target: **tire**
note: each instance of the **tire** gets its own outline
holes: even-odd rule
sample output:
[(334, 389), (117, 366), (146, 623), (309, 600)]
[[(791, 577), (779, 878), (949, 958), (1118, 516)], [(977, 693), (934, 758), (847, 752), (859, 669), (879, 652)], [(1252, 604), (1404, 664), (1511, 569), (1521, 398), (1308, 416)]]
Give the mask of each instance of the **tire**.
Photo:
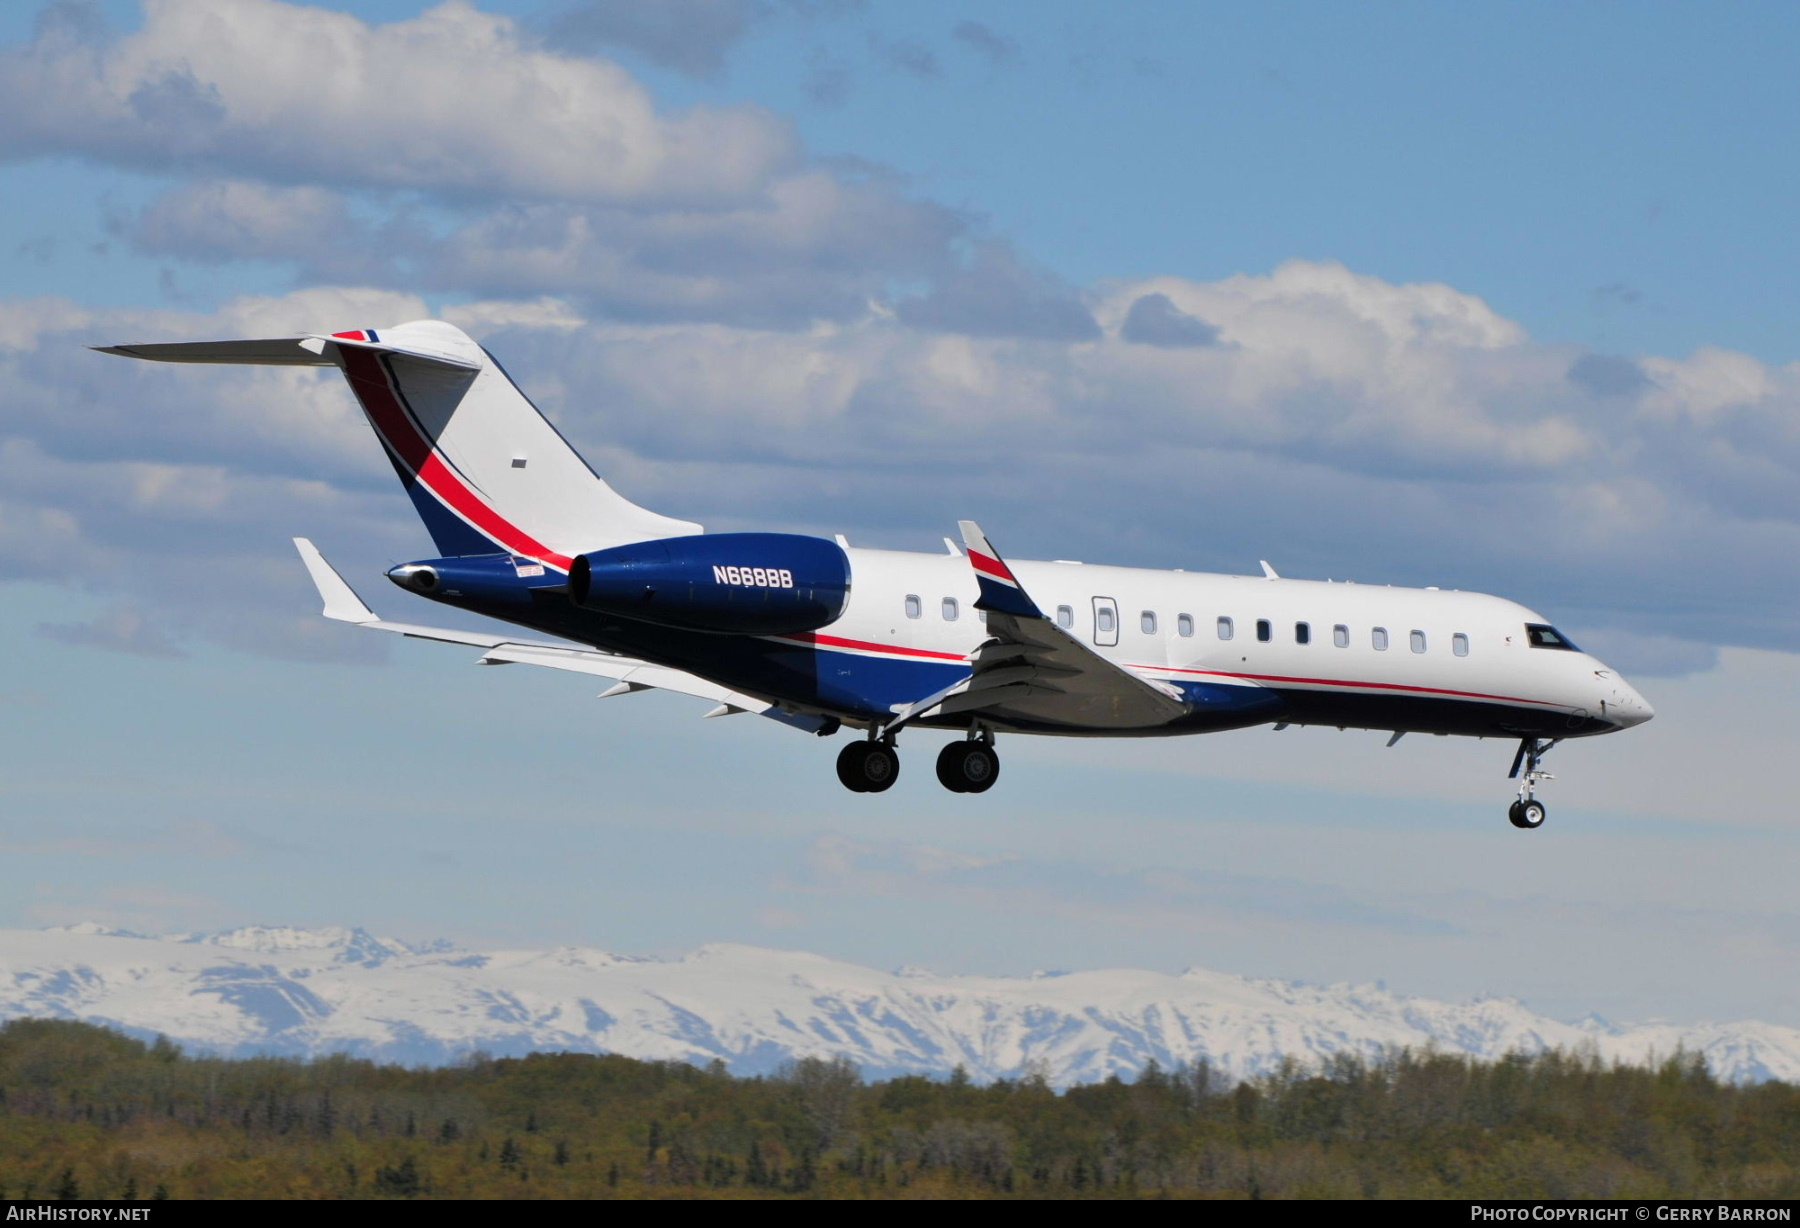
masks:
[(965, 744), (961, 742), (950, 742), (942, 748), (936, 760), (936, 775), (941, 785), (947, 790), (954, 793), (966, 792), (961, 770), (960, 763), (962, 748)]
[(858, 740), (849, 744), (840, 752), (837, 763), (838, 774), (841, 782), (852, 791), (870, 793), (885, 791), (892, 786), (899, 773), (899, 760), (895, 751), (887, 745)]
[(838, 777), (843, 785), (852, 792), (868, 792), (860, 766), (865, 744), (860, 741), (853, 741), (842, 748), (837, 758), (836, 767)]
[(940, 753), (937, 763), (937, 772), (940, 782), (950, 791), (962, 793), (982, 793), (991, 788), (997, 779), (999, 768), (998, 757), (992, 747), (983, 742), (961, 741), (947, 744)]
[(1509, 820), (1516, 827), (1523, 829), (1535, 829), (1542, 826), (1547, 816), (1547, 812), (1541, 801), (1533, 800), (1513, 803), (1509, 810)]

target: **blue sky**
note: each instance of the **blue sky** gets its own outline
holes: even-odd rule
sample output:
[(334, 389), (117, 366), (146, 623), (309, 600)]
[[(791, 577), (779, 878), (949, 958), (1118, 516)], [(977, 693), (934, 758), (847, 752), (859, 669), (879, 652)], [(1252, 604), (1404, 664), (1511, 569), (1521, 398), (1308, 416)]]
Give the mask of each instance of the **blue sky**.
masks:
[[(1141, 963), (1326, 980), (1382, 978), (1408, 993), (1512, 993), (1556, 1014), (1800, 1019), (1793, 822), (1800, 474), (1794, 59), (1800, 20), (1792, 6), (1162, 5), (743, 3), (612, 4), (288, 5), (256, 0), (13, 6), (0, 26), (0, 611), (12, 654), (0, 691), (1, 925), (97, 919), (150, 929), (335, 922), (475, 942), (588, 942), (648, 953), (731, 939), (962, 971)], [(841, 794), (823, 744), (656, 696), (596, 703), (579, 679), (470, 668), (463, 654), (322, 625), (286, 537), (312, 535), (384, 612), (417, 618), (377, 569), (431, 551), (345, 392), (306, 373), (147, 369), (86, 353), (92, 343), (379, 325), (439, 312), (481, 336), (605, 474), (639, 502), (719, 528), (780, 527), (923, 548), (972, 513), (1014, 554), (1314, 575), (1495, 590), (1543, 609), (1642, 683), (1660, 717), (1627, 737), (1560, 749), (1550, 827), (1524, 838), (1503, 823), (1505, 751), (1492, 745), (1301, 731), (1133, 746), (1014, 742), (997, 792), (948, 807), (916, 750), (901, 786), (878, 800)]]

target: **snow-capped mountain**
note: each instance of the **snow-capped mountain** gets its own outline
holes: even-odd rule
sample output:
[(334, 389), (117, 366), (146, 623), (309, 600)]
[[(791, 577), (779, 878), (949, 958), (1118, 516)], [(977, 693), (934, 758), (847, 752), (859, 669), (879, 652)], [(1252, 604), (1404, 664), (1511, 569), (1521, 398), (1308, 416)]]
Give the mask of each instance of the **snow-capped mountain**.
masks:
[(1573, 1025), (1536, 1015), (1514, 1000), (1489, 998), (1461, 1004), (1403, 997), (1373, 986), (1315, 986), (1192, 970), (1177, 976), (1126, 968), (1015, 978), (937, 975), (912, 968), (888, 973), (804, 953), (716, 943), (673, 960), (638, 959), (587, 948), (469, 951), (439, 943), (423, 949), (355, 929), (250, 927), (222, 933), (154, 937), (86, 925), (40, 931), (0, 930), (0, 1017), (75, 1017), (147, 1037), (160, 1032), (193, 1049), (233, 1055), (347, 1053), (409, 1064), (445, 1064), (478, 1049), (500, 1056), (543, 1050), (602, 1052), (701, 1063), (719, 1059), (737, 1074), (766, 1073), (788, 1057), (848, 1055), (872, 1078), (904, 1073), (947, 1074), (960, 1064), (977, 1080), (1042, 1073), (1058, 1086), (1132, 1074), (1153, 1059), (1166, 1066), (1205, 1059), (1226, 1078), (1255, 1076), (1290, 1056), (1308, 1062), (1345, 1052), (1372, 1056), (1404, 1046), (1495, 1057), (1510, 1052), (1593, 1045), (1603, 1057), (1639, 1061), (1684, 1049), (1702, 1054), (1718, 1076), (1739, 1081), (1800, 1080), (1800, 1030), (1761, 1023), (1614, 1026), (1593, 1018)]

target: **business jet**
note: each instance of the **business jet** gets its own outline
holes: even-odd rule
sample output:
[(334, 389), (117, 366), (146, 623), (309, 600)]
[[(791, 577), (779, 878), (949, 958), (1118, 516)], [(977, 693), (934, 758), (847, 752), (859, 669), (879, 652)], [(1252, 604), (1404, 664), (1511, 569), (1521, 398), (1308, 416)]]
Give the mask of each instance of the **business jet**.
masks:
[(899, 736), (914, 727), (960, 731), (937, 756), (936, 776), (952, 793), (985, 793), (998, 779), (998, 734), (1129, 737), (1195, 734), (1257, 726), (1319, 725), (1407, 733), (1514, 739), (1511, 778), (1519, 781), (1508, 817), (1520, 829), (1542, 825), (1543, 756), (1561, 741), (1629, 729), (1654, 715), (1638, 690), (1527, 607), (1484, 594), (1283, 578), (1264, 561), (1260, 577), (1006, 559), (973, 521), (939, 554), (854, 548), (845, 539), (767, 532), (712, 533), (632, 504), (594, 472), (481, 346), (451, 324), (425, 320), (397, 326), (270, 339), (96, 347), (107, 353), (157, 361), (336, 367), (344, 374), (432, 539), (438, 556), (391, 567), (386, 576), (405, 591), (554, 638), (517, 637), (391, 622), (376, 616), (305, 537), (294, 541), (331, 619), (385, 632), (480, 648), (482, 664), (531, 664), (608, 678), (607, 698), (659, 687), (712, 702), (708, 717), (752, 712), (820, 736), (858, 730), (837, 756), (837, 776), (850, 791), (878, 794), (896, 783)]

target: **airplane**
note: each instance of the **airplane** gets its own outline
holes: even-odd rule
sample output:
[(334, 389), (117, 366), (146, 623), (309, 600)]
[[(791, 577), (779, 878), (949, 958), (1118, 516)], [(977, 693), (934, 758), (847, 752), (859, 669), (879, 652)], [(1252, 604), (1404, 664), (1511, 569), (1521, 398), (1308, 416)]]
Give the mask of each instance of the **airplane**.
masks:
[(1133, 737), (1197, 734), (1259, 726), (1319, 725), (1409, 733), (1514, 739), (1512, 825), (1530, 830), (1544, 824), (1542, 758), (1561, 741), (1616, 732), (1651, 720), (1653, 708), (1633, 686), (1526, 606), (1480, 593), (1283, 578), (1265, 561), (1259, 577), (1006, 559), (971, 520), (941, 554), (854, 548), (845, 539), (772, 532), (713, 533), (633, 504), (595, 473), (482, 346), (450, 323), (422, 320), (393, 327), (263, 339), (93, 347), (105, 353), (166, 362), (339, 367), (439, 552), (389, 569), (386, 577), (412, 594), (555, 638), (543, 639), (397, 623), (378, 618), (305, 537), (294, 540), (329, 618), (382, 632), (481, 648), (481, 664), (532, 664), (611, 679), (603, 698), (658, 688), (711, 701), (710, 717), (753, 712), (820, 737), (860, 730), (837, 755), (838, 778), (851, 792), (882, 793), (899, 775), (898, 736), (915, 726), (961, 732), (937, 756), (938, 781), (953, 793), (982, 794), (998, 779), (998, 734)]

